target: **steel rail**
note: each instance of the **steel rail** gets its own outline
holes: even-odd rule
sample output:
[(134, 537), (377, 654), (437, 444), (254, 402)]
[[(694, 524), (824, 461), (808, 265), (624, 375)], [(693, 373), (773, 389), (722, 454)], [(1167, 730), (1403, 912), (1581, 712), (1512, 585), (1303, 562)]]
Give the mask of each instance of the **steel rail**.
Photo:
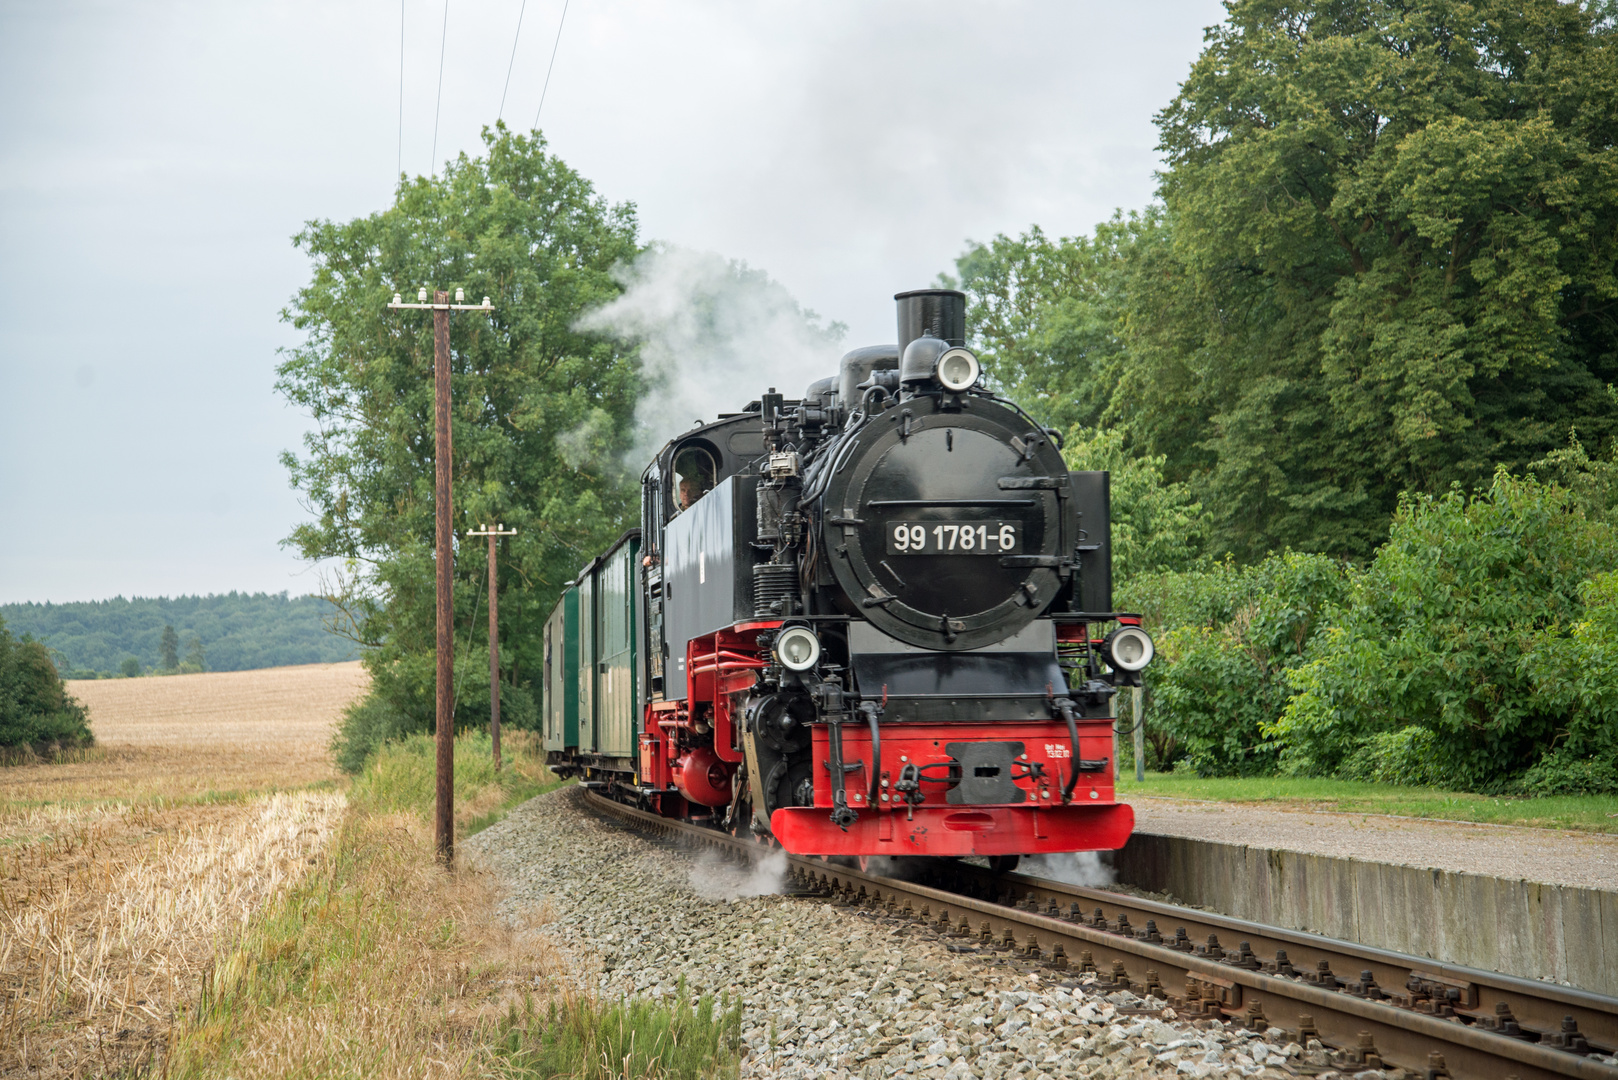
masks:
[[(1481, 1026), (1494, 1018), (1478, 1008), (1491, 1000), (1532, 1016), (1574, 1015), (1580, 1031), (1609, 1032), (1618, 1024), (1618, 999), (1456, 966), (1129, 896), (1013, 874), (997, 875), (962, 863), (960, 874), (970, 891), (990, 893), (996, 900), (916, 881), (901, 881), (808, 857), (788, 856), (788, 871), (797, 886), (834, 899), (921, 921), (939, 934), (1078, 974), (1094, 969), (1100, 989), (1125, 989), (1166, 999), (1182, 1020), (1221, 1020), (1261, 1031), (1273, 1024), (1299, 1040), (1314, 1036), (1333, 1051), (1333, 1067), (1354, 1072), (1383, 1063), (1426, 1077), (1539, 1080), (1560, 1077), (1618, 1080), (1618, 1068), (1538, 1040), (1527, 1025), (1519, 1038)], [(1415, 997), (1408, 1008), (1365, 992), (1347, 992), (1255, 966), (1254, 940), (1264, 948), (1298, 949), (1300, 957), (1361, 966), (1377, 979), (1415, 972), (1424, 976), (1435, 997)], [(590, 807), (649, 832), (742, 855), (764, 851), (760, 843), (628, 806), (587, 790)], [(1190, 939), (1193, 928), (1240, 938), (1250, 949), (1189, 951), (1171, 946), (1181, 928)], [(1100, 924), (1083, 920), (1073, 897), (1100, 908)], [(1175, 927), (1154, 941), (1146, 920)], [(1597, 1033), (1591, 1043), (1609, 1053), (1613, 1045)], [(1066, 916), (1059, 909), (1060, 898), (1069, 898)]]
[(1049, 915), (1054, 903), (1059, 917), (1097, 926), (1096, 913), (1104, 915), (1098, 928), (1117, 927), (1120, 915), (1130, 920), (1129, 934), (1150, 940), (1154, 924), (1186, 929), (1189, 950), (1201, 946), (1214, 960), (1269, 971), (1285, 960), (1304, 978), (1328, 984), (1335, 978), (1343, 991), (1377, 999), (1366, 984), (1372, 982), (1386, 1001), (1398, 1007), (1445, 1010), (1479, 1023), (1497, 1023), (1502, 1016), (1501, 1004), (1524, 1032), (1541, 1035), (1560, 1034), (1568, 1016), (1591, 1045), (1611, 1054), (1618, 1048), (1618, 999), (1571, 987), (1482, 970), (1099, 889), (1083, 887), (1016, 874), (996, 875), (967, 863), (949, 868), (954, 881), (931, 883), (953, 891), (969, 890), (981, 898), (1000, 897), (1002, 902), (1033, 904)]

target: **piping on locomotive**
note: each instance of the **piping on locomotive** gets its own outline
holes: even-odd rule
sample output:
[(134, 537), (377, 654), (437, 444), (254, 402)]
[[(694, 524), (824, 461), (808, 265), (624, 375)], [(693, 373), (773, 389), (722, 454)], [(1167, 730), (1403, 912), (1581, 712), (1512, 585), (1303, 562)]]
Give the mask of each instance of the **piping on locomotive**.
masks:
[(979, 361), (965, 346), (965, 296), (946, 289), (898, 294), (899, 345), (856, 349), (796, 401), (775, 392), (672, 440), (642, 474), (642, 525), (580, 571), (545, 625), (544, 728), (547, 761), (555, 771), (642, 807), (775, 841), (798, 855), (991, 856), (1009, 864), (1020, 854), (1120, 848), (1133, 828), (1132, 808), (1114, 799), (1113, 700), (1118, 686), (1137, 685), (1154, 647), (1136, 619), (1112, 610), (1108, 474), (1066, 470), (1057, 434), (980, 385)]

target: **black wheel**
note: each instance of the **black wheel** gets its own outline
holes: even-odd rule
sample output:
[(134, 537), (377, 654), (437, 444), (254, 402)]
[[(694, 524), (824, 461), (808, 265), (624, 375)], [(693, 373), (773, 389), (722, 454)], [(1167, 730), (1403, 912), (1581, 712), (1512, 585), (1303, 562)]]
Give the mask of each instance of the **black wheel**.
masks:
[(1016, 854), (1000, 855), (989, 857), (989, 868), (996, 873), (1009, 873), (1016, 870), (1020, 862), (1020, 855)]
[(756, 700), (749, 707), (749, 718), (761, 743), (779, 755), (792, 756), (807, 750), (811, 741), (809, 726), (815, 715), (814, 706), (805, 694), (775, 693)]
[(785, 769), (778, 766), (779, 774), (769, 796), (769, 808), (771, 812), (782, 807), (813, 806), (814, 800), (813, 768), (810, 760), (784, 763)]

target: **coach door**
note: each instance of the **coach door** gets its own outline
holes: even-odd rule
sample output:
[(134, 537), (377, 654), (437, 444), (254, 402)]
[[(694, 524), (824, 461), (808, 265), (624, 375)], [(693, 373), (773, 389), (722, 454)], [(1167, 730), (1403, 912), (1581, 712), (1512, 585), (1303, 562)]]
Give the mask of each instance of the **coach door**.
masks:
[(567, 587), (545, 625), (543, 667), (544, 745), (548, 752), (574, 749), (578, 743), (577, 713), (578, 709), (578, 594), (575, 588)]
[(662, 551), (663, 501), (661, 475), (655, 463), (648, 471), (642, 490), (642, 527), (641, 548), (650, 558), (640, 573), (644, 582), (643, 598), (635, 610), (645, 612), (645, 633), (639, 640), (645, 675), (644, 687), (648, 700), (661, 700), (664, 682), (663, 582)]
[(596, 584), (600, 610), (597, 679), (598, 751), (604, 755), (626, 758), (633, 757), (636, 706), (634, 652), (634, 631), (635, 584), (638, 577), (638, 542), (631, 537), (604, 558), (599, 569)]
[(563, 665), (559, 662), (564, 630), (564, 603), (560, 600), (544, 625), (542, 662), (543, 744), (546, 751), (559, 751), (565, 748), (562, 738), (563, 725), (562, 710), (564, 698), (557, 677)]
[(598, 610), (594, 565), (580, 574), (577, 585), (579, 612), (578, 624), (577, 687), (578, 748), (580, 753), (588, 754), (596, 752), (597, 740), (595, 677)]

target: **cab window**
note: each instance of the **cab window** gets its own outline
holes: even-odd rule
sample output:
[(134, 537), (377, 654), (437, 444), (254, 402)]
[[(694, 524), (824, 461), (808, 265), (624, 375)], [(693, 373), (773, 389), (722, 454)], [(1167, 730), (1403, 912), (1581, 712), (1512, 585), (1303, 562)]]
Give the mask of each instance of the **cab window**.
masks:
[(698, 446), (689, 446), (680, 451), (674, 459), (672, 495), (677, 512), (687, 509), (714, 487), (717, 468), (712, 452)]

